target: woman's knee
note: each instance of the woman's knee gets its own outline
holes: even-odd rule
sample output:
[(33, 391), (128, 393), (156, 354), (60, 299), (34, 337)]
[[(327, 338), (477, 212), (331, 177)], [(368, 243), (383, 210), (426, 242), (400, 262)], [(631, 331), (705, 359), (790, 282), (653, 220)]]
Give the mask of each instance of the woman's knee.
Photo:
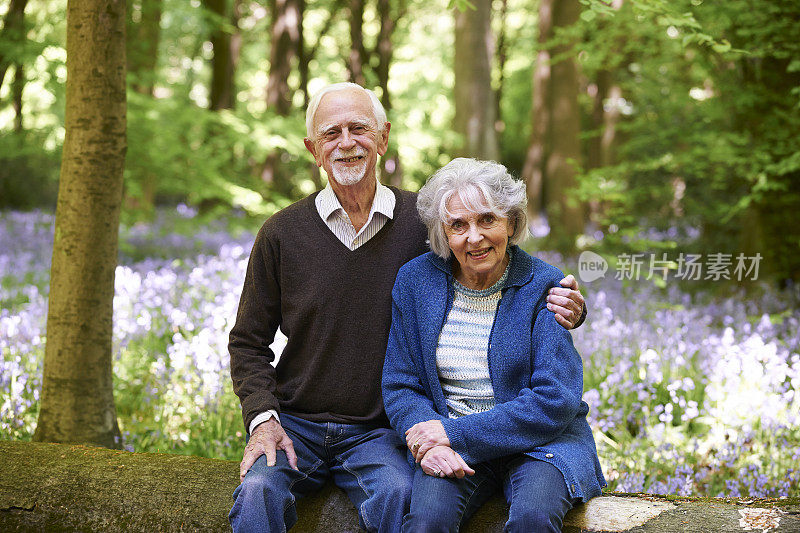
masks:
[(424, 533), (437, 533), (458, 532), (458, 527), (457, 520), (445, 512), (432, 512), (429, 510), (413, 510), (403, 519), (403, 532)]
[(533, 508), (527, 508), (512, 511), (509, 516), (509, 519), (506, 525), (506, 531), (513, 532), (561, 532), (562, 518), (557, 514), (552, 514), (546, 510)]

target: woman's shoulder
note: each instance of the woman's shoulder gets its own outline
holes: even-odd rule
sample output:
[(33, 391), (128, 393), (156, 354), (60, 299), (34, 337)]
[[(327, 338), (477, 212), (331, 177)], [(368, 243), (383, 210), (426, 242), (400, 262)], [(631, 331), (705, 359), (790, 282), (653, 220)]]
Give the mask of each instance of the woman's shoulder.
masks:
[(563, 272), (557, 267), (538, 258), (533, 257), (533, 274), (534, 278), (547, 279), (554, 279), (557, 284), (564, 276)]
[(528, 254), (524, 250), (515, 249), (515, 257), (520, 263), (521, 268), (526, 272), (528, 278), (527, 282), (523, 284), (524, 287), (537, 293), (545, 291), (554, 286), (559, 285), (559, 282), (564, 276), (561, 270), (555, 266)]

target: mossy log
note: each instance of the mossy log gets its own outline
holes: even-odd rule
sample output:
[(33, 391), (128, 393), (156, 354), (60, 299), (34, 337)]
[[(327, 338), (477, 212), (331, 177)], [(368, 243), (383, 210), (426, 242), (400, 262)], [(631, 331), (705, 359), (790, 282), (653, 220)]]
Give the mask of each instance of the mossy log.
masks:
[[(228, 531), (227, 514), (232, 503), (232, 493), (238, 483), (238, 466), (236, 462), (177, 455), (133, 453), (84, 446), (0, 441), (0, 531)], [(776, 531), (800, 531), (799, 499), (749, 502), (691, 499), (668, 499), (643, 495), (607, 495), (572, 509), (565, 522), (565, 531), (742, 531), (740, 508), (762, 507), (781, 521)], [(341, 491), (329, 484), (322, 492), (298, 502), (299, 521), (292, 532), (358, 532), (356, 511)], [(475, 515), (466, 528), (468, 532), (502, 531), (508, 509), (500, 496), (495, 496)], [(761, 514), (751, 520), (770, 520), (769, 516)]]

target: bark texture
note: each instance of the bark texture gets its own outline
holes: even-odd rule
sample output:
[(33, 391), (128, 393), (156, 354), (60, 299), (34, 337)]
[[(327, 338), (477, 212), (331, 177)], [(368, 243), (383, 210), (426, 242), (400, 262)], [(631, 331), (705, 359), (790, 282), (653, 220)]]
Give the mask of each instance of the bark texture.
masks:
[[(381, 24), (375, 49), (377, 60), (376, 72), (381, 92), (380, 99), (388, 117), (392, 108), (391, 95), (389, 89), (389, 73), (394, 51), (392, 39), (395, 30), (400, 19), (405, 16), (407, 5), (406, 0), (377, 0), (377, 11)], [(390, 143), (387, 152), (382, 159), (381, 181), (401, 188), (403, 174), (396, 143)], [(392, 4), (395, 4), (395, 10), (392, 10)]]
[[(270, 66), (267, 91), (267, 106), (280, 116), (287, 116), (291, 110), (294, 92), (289, 85), (289, 77), (295, 63), (299, 63), (299, 58), (304, 57), (302, 38), (303, 15), (305, 8), (305, 0), (270, 0), (272, 18), (271, 31)], [(287, 197), (291, 197), (292, 184), (290, 175), (282, 161), (280, 150), (275, 150), (266, 157), (261, 173), (261, 178), (274, 191)]]
[[(215, 15), (214, 26), (210, 39), (213, 48), (212, 71), (212, 76), (210, 88), (209, 110), (231, 109), (235, 108), (235, 86), (234, 79), (241, 43), (241, 36), (237, 30), (239, 2), (234, 3), (229, 13), (228, 0), (203, 0), (205, 7)], [(232, 31), (225, 26), (226, 21), (231, 25)]]
[(550, 48), (548, 44), (558, 28), (569, 27), (577, 21), (580, 11), (578, 0), (541, 0), (539, 15), (539, 43), (533, 78), (533, 126), (531, 142), (522, 176), (528, 182), (529, 210), (534, 216), (546, 211), (551, 229), (550, 238), (555, 247), (568, 250), (575, 246), (575, 237), (582, 232), (585, 222), (584, 208), (576, 198), (574, 192), (577, 184), (575, 163), (581, 161), (580, 124), (580, 112), (578, 104), (579, 84), (577, 66), (573, 58), (568, 55), (569, 43)]
[(15, 114), (14, 121), (14, 131), (18, 133), (22, 133), (24, 129), (23, 126), (23, 93), (26, 82), (25, 75), (25, 70), (23, 64), (18, 61), (15, 65), (15, 76), (11, 87), (12, 91), (12, 105)]
[(70, 0), (67, 7), (67, 69), (65, 135), (57, 206), (40, 413), (34, 439), (38, 441), (84, 443), (115, 447), (119, 435), (112, 389), (112, 310), (126, 139), (125, 49), (125, 0)]
[[(151, 531), (231, 531), (226, 518), (232, 503), (232, 493), (238, 483), (238, 462), (178, 455), (129, 453), (82, 446), (16, 442), (0, 442), (0, 531), (101, 531), (106, 532)], [(672, 499), (643, 495), (605, 495), (578, 506), (566, 515), (563, 532), (624, 531), (650, 533), (741, 531), (739, 510), (746, 505), (733, 500), (690, 498)], [(356, 511), (343, 492), (329, 484), (321, 491), (297, 502), (298, 521), (291, 533), (318, 532), (354, 533), (359, 531)], [(495, 495), (462, 528), (467, 533), (502, 531), (507, 517), (507, 507), (502, 495)], [(783, 513), (777, 533), (799, 530), (800, 498), (779, 500), (747, 500), (747, 506)]]
[(499, 160), (499, 146), (496, 129), (496, 102), (491, 79), (491, 64), (494, 53), (494, 39), (491, 27), (491, 0), (472, 0), (475, 8), (455, 12), (455, 53), (454, 68), (455, 118), (454, 123), (456, 132), (463, 136), (463, 146), (458, 153), (463, 156), (481, 159)]
[(288, 83), (293, 64), (297, 62), (299, 54), (303, 15), (305, 4), (305, 0), (270, 0), (272, 21), (271, 26), (270, 68), (268, 80), (267, 95), (267, 105), (281, 116), (287, 115), (291, 108), (293, 92)]
[(126, 51), (128, 73), (132, 79), (132, 87), (141, 94), (152, 95), (154, 90), (156, 77), (156, 69), (160, 39), (160, 23), (163, 11), (163, 0), (131, 0), (128, 5), (128, 27)]
[[(5, 18), (3, 28), (0, 32), (0, 42), (12, 42), (19, 46), (23, 44), (25, 40), (24, 21), (24, 13), (28, 0), (11, 0)], [(14, 62), (9, 55), (0, 51), (0, 88), (2, 88), (5, 75), (9, 66)]]
[(366, 85), (364, 73), (364, 68), (367, 62), (366, 52), (363, 43), (363, 34), (364, 0), (350, 0), (349, 5), (350, 39), (351, 45), (347, 64), (349, 76), (349, 81), (362, 86)]

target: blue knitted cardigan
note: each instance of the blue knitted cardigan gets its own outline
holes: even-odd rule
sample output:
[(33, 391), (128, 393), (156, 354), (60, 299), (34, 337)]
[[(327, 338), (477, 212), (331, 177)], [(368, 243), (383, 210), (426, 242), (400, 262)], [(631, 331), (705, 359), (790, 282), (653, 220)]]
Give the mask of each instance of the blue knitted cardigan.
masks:
[(591, 430), (586, 420), (588, 405), (582, 401), (583, 377), (582, 360), (573, 345), (571, 334), (556, 322), (553, 313), (546, 308), (547, 290), (558, 285), (563, 275), (558, 269), (514, 247), (508, 276), (489, 339), (488, 364), (497, 405), (489, 411), (450, 419), (437, 373), (435, 353), (439, 335), (453, 301), (451, 263), (430, 252), (408, 262), (399, 270), (392, 293), (392, 321), (383, 373), (382, 390), (386, 412), (394, 429), (401, 435), (416, 423), (431, 420), (441, 420), (453, 449), (470, 465), (519, 452), (550, 463), (562, 472), (571, 497), (585, 501), (599, 494), (605, 484)]

